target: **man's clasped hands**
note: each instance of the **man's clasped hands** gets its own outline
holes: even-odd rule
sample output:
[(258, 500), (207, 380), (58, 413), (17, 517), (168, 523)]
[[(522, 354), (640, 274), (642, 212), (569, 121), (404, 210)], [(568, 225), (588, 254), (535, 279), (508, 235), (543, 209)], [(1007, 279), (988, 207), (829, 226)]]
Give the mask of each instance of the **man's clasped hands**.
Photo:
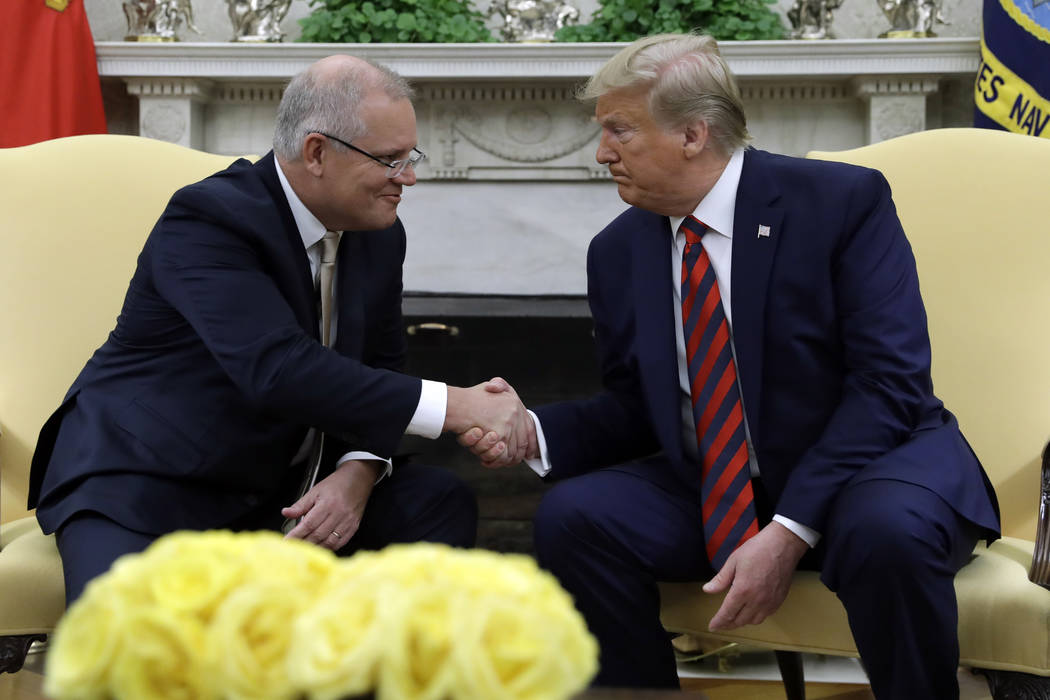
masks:
[(503, 378), (495, 377), (489, 381), (467, 388), (449, 386), (444, 429), (457, 433), (459, 443), (478, 456), (483, 466), (490, 468), (504, 467), (540, 456), (534, 420), (522, 403), (515, 390)]

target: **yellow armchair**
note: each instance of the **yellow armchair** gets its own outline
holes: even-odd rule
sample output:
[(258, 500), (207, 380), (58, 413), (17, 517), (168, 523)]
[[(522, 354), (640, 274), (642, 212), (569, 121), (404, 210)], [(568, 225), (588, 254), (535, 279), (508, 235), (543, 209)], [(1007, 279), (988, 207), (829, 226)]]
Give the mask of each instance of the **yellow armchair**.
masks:
[[(1038, 697), (1047, 697), (1050, 680), (1017, 677), (1000, 671), (1050, 676), (1050, 591), (1028, 580), (1042, 503), (1049, 503), (1050, 470), (1040, 477), (1040, 454), (1050, 432), (1050, 237), (1047, 230), (1050, 171), (1050, 140), (974, 128), (925, 131), (845, 152), (811, 152), (807, 157), (848, 162), (879, 169), (888, 178), (903, 226), (914, 249), (931, 332), (934, 389), (954, 413), (995, 486), (1001, 504), (1004, 538), (989, 547), (979, 543), (972, 560), (956, 577), (962, 666), (985, 670), (994, 698), (1031, 696), (1010, 694), (1009, 684), (1042, 686)], [(662, 585), (662, 620), (668, 629), (766, 648), (843, 656), (858, 656), (843, 607), (813, 572), (798, 572), (782, 609), (761, 624), (723, 633), (710, 633), (706, 627), (722, 599), (704, 595), (695, 583)], [(805, 697), (800, 665), (785, 664), (785, 655), (778, 654), (789, 699)], [(1034, 581), (1048, 584), (1046, 522), (1040, 522)]]
[(148, 233), (174, 191), (225, 167), (235, 158), (204, 153), (158, 141), (131, 136), (97, 135), (59, 139), (21, 148), (0, 149), (0, 295), (3, 324), (0, 334), (0, 567), (0, 672), (19, 670), (31, 641), (44, 639), (64, 611), (64, 588), (61, 566), (53, 535), (45, 536), (26, 509), (29, 465), (40, 427), (59, 402), (81, 368), (114, 325), (137, 256)]

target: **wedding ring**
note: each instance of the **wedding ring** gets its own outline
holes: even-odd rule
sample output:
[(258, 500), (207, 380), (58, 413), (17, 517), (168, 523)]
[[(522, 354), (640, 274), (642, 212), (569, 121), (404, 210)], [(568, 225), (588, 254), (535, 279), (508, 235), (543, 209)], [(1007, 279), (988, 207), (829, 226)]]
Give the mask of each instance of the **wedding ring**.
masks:
[(332, 531), (330, 535), (330, 536), (334, 537), (338, 539), (340, 537), (340, 533), (339, 533), (336, 531)]

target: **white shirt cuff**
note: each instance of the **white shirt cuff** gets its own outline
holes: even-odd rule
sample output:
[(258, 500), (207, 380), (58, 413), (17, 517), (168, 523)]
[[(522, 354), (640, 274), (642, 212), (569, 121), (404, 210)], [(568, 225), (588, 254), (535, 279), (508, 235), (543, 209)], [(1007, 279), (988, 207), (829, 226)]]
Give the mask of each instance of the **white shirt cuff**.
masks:
[(542, 477), (547, 475), (551, 469), (550, 463), (544, 436), (540, 422), (534, 412), (528, 409), (528, 413), (532, 419), (535, 427), (536, 437), (540, 452), (540, 458), (526, 459), (526, 464), (538, 475)]
[(336, 463), (336, 468), (346, 462), (351, 460), (374, 461), (381, 461), (386, 465), (383, 471), (380, 473), (375, 482), (377, 483), (392, 473), (392, 461), (364, 451), (352, 451), (343, 455)]
[(405, 432), (407, 434), (415, 435), (430, 439), (435, 439), (441, 435), (445, 420), (447, 405), (447, 387), (445, 383), (432, 381), (423, 379), (419, 402), (415, 412)]
[(810, 548), (816, 547), (822, 535), (811, 528), (783, 516), (779, 515), (774, 515), (772, 519), (782, 525), (808, 544)]

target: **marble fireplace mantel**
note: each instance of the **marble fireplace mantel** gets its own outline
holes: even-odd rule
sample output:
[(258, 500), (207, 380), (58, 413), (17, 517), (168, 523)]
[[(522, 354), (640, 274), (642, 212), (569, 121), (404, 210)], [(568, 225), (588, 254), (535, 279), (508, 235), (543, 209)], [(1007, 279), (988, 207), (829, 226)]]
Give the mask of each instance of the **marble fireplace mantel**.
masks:
[[(415, 80), (514, 79), (579, 79), (590, 75), (622, 45), (617, 43), (571, 44), (299, 44), (170, 43), (98, 42), (96, 48), (101, 75), (128, 77), (170, 77), (209, 78), (225, 81), (241, 79), (287, 79), (320, 57), (342, 52), (372, 58)], [(722, 51), (739, 78), (800, 77), (819, 78), (871, 75), (946, 75), (975, 73), (978, 62), (978, 43), (976, 38), (937, 38), (931, 39), (721, 42)]]
[[(587, 108), (573, 100), (573, 89), (623, 45), (619, 44), (269, 44), (97, 42), (96, 49), (101, 77), (126, 86), (123, 106), (110, 104), (117, 96), (107, 93), (107, 110), (129, 112), (127, 131), (217, 153), (263, 153), (269, 149), (276, 107), (286, 80), (320, 57), (341, 52), (372, 58), (415, 82), (420, 144), (430, 157), (418, 171), (421, 184), (408, 192), (400, 210), (410, 235), (406, 290), (449, 295), (580, 295), (585, 292), (584, 259), (588, 239), (624, 207), (604, 169), (593, 160), (598, 133)], [(970, 39), (721, 42), (722, 50), (739, 81), (756, 147), (800, 156), (812, 149), (841, 150), (928, 128), (969, 125), (972, 112), (972, 83), (979, 61), (978, 40)]]

